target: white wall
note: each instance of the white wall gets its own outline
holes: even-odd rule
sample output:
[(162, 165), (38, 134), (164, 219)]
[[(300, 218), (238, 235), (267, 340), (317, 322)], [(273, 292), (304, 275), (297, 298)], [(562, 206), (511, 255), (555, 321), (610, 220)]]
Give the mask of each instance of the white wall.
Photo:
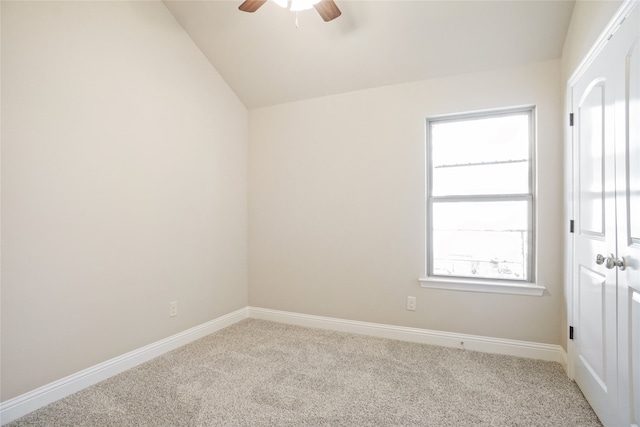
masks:
[[(247, 111), (161, 2), (2, 2), (2, 401), (247, 305)], [(168, 303), (179, 301), (179, 316), (168, 318)]]
[[(559, 324), (562, 307), (562, 146), (560, 64), (554, 61), (529, 66), (373, 89), (249, 111), (249, 303), (253, 306), (349, 319), (554, 344), (560, 344)], [(425, 269), (424, 137), (425, 117), (431, 115), (512, 106), (537, 104), (538, 124), (538, 281), (548, 288), (543, 297), (475, 293), (420, 288), (417, 281)], [(417, 312), (410, 312), (405, 309), (407, 295), (417, 296)]]

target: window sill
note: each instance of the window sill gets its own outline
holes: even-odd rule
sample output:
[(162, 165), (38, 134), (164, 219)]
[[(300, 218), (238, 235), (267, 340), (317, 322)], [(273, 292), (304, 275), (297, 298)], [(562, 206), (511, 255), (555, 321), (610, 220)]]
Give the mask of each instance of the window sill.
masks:
[(542, 296), (546, 288), (542, 286), (530, 283), (515, 282), (509, 281), (475, 281), (472, 279), (461, 279), (438, 277), (439, 278), (429, 277), (425, 278), (418, 278), (422, 288), (475, 292), (537, 296)]

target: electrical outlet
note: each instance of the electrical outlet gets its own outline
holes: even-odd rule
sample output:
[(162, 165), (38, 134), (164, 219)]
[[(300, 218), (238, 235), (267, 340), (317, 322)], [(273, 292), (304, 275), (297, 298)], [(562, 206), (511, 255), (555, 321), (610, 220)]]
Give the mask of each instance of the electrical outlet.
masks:
[(407, 310), (414, 311), (416, 310), (416, 297), (410, 296), (408, 296), (407, 299)]
[(174, 301), (169, 303), (169, 316), (172, 317), (177, 316), (178, 314), (178, 302), (176, 301)]

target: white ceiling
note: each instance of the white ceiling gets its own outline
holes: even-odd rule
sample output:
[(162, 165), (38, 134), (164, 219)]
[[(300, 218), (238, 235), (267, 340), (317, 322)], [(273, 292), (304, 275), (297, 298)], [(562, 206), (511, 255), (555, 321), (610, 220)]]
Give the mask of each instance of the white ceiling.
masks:
[(299, 27), (295, 26), (295, 14), (269, 1), (253, 14), (239, 11), (238, 6), (244, 0), (164, 0), (165, 4), (248, 109), (368, 88), (503, 67), (520, 65), (559, 58), (575, 1), (561, 0), (465, 1), (335, 0), (343, 15), (327, 24), (313, 9), (299, 13)]

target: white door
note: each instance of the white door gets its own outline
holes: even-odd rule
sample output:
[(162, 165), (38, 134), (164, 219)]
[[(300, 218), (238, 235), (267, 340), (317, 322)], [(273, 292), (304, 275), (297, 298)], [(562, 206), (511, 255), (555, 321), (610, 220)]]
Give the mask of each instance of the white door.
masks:
[(615, 197), (614, 107), (616, 101), (611, 82), (613, 78), (611, 67), (613, 53), (607, 46), (573, 87), (574, 143), (575, 174), (574, 179), (574, 222), (574, 321), (575, 379), (589, 402), (605, 425), (618, 425), (616, 414), (617, 399), (616, 344), (617, 295), (615, 269), (606, 267), (611, 254), (616, 252)]
[(638, 345), (640, 313), (640, 177), (640, 152), (637, 127), (640, 121), (638, 52), (639, 8), (634, 10), (572, 87), (572, 106), (574, 117), (574, 205), (575, 223), (573, 276), (574, 286), (574, 356), (575, 380), (605, 426), (632, 425), (640, 393), (637, 381), (630, 380), (638, 369)]
[(637, 5), (627, 20), (630, 24), (624, 26), (615, 34), (623, 43), (619, 81), (615, 89), (621, 92), (623, 101), (616, 105), (616, 195), (617, 223), (617, 257), (625, 264), (617, 269), (619, 310), (618, 333), (618, 367), (621, 425), (640, 425), (640, 6)]

